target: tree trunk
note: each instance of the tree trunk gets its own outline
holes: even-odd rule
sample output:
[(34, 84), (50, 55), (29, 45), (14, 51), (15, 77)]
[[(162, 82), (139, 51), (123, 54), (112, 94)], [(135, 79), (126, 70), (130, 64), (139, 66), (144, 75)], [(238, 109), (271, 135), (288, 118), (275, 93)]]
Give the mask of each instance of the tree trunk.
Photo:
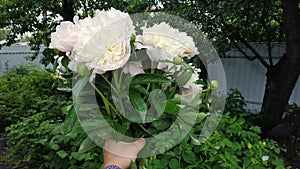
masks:
[(300, 71), (300, 17), (299, 13), (298, 0), (282, 0), (284, 13), (285, 24), (286, 46), (286, 55), (282, 57), (280, 61), (274, 66), (269, 68), (267, 71), (267, 79), (265, 93), (261, 110), (263, 117), (261, 124), (263, 134), (265, 134), (279, 123), (282, 117), (283, 113), (291, 95), (298, 78)]
[(75, 15), (73, 4), (73, 0), (63, 0), (62, 5), (62, 9), (61, 14), (65, 21), (70, 21), (72, 22)]

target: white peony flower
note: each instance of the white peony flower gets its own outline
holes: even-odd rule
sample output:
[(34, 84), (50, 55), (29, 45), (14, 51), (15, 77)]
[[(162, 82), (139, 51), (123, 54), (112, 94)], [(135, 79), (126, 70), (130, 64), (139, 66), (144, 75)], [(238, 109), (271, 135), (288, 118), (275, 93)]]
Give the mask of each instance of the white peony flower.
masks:
[(180, 98), (185, 101), (188, 102), (192, 101), (195, 97), (195, 96), (201, 92), (203, 88), (203, 85), (196, 84), (195, 82), (199, 79), (199, 75), (198, 72), (194, 72), (188, 81), (182, 86), (181, 90), (181, 94), (177, 94), (176, 97), (179, 98)]
[(80, 30), (79, 28), (75, 26), (72, 22), (66, 21), (65, 22), (61, 22), (61, 24), (56, 27), (56, 32), (51, 33), (51, 39), (50, 48), (55, 48), (63, 52), (68, 52), (72, 51), (78, 39)]
[(133, 23), (128, 14), (119, 11), (112, 8), (111, 10), (107, 11), (96, 11), (94, 18), (86, 18), (82, 20), (78, 20), (76, 23), (80, 28), (82, 33), (81, 33), (80, 37), (74, 47), (74, 57), (75, 63), (71, 63), (73, 67), (77, 63), (85, 63), (90, 70), (93, 69), (93, 73), (99, 73), (101, 74), (107, 71), (117, 69), (121, 67), (126, 63), (129, 58), (130, 54), (130, 39), (134, 31)]
[[(136, 38), (136, 48), (147, 48), (147, 53), (152, 61), (165, 60), (173, 61), (173, 57), (191, 57), (198, 54), (198, 50), (195, 46), (195, 44), (192, 37), (188, 36), (185, 32), (181, 32), (177, 29), (172, 28), (169, 24), (163, 22), (153, 26), (149, 28), (144, 27), (142, 35), (138, 35)], [(170, 68), (173, 65), (170, 63), (162, 63), (160, 62), (158, 66), (159, 69), (166, 67)]]
[[(194, 82), (197, 80), (191, 80), (189, 81), (183, 86), (182, 91), (182, 99), (187, 102), (189, 102), (195, 98), (195, 96), (201, 92), (203, 88), (203, 85), (195, 84)], [(193, 74), (191, 79), (193, 79), (193, 75), (194, 76)]]
[(130, 74), (130, 75), (134, 76), (138, 74), (144, 73), (143, 66), (141, 62), (127, 62), (123, 68), (123, 72), (126, 74)]

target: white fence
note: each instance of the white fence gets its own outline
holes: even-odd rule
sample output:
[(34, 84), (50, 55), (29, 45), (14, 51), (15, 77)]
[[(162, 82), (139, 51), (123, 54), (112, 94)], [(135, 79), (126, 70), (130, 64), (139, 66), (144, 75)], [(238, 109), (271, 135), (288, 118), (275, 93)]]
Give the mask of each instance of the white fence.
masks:
[[(233, 88), (237, 88), (241, 92), (247, 103), (247, 108), (253, 111), (260, 111), (261, 105), (263, 98), (265, 88), (266, 76), (266, 70), (258, 60), (253, 61), (249, 62), (247, 59), (241, 58), (221, 58), (226, 75), (227, 85), (227, 89)], [(290, 103), (296, 103), (300, 106), (300, 80), (298, 79), (297, 83), (294, 89), (293, 93), (290, 98)], [(274, 61), (279, 60), (278, 58)]]
[[(226, 76), (227, 84), (227, 90), (229, 91), (230, 88), (236, 88), (241, 92), (245, 99), (247, 103), (247, 109), (254, 111), (259, 111), (262, 103), (265, 86), (266, 78), (266, 70), (258, 60), (256, 60), (251, 62), (244, 58), (240, 52), (233, 50), (227, 53), (231, 58), (221, 58), (223, 64)], [(0, 51), (0, 74), (6, 70), (10, 70), (14, 66), (22, 63), (26, 64), (30, 63), (24, 58), (27, 56), (31, 56), (34, 54), (27, 45), (15, 45), (10, 47), (3, 47)], [(296, 103), (300, 106), (300, 80), (298, 80), (292, 95), (290, 99), (290, 103)], [(284, 45), (279, 43), (275, 43), (273, 48), (274, 64), (278, 61), (284, 50)], [(38, 62), (41, 60), (42, 54), (40, 53), (37, 58), (33, 63), (34, 64), (44, 69), (44, 66)], [(259, 52), (264, 56), (266, 55), (265, 51), (265, 45), (260, 45), (257, 47)]]
[(4, 71), (11, 70), (14, 66), (22, 64), (32, 64), (42, 68), (44, 68), (44, 67), (40, 62), (40, 61), (42, 57), (42, 53), (40, 51), (37, 57), (34, 61), (29, 61), (25, 58), (28, 57), (32, 56), (36, 53), (33, 51), (31, 51), (30, 47), (27, 45), (13, 45), (9, 47), (7, 47), (5, 46), (1, 48), (0, 53), (0, 76)]

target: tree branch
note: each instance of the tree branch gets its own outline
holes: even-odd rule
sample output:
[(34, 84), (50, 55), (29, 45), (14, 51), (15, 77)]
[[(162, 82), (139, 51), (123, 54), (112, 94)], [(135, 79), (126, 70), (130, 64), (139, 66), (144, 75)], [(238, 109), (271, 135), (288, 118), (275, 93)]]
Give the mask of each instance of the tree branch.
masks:
[(265, 1), (261, 2), (263, 3), (263, 10), (261, 20), (264, 30), (265, 29), (267, 36), (266, 34), (267, 39), (268, 57), (270, 65), (271, 66), (273, 66), (272, 51), (271, 40), (272, 42), (271, 38), (271, 34), (267, 26), (268, 21), (269, 17), (268, 11), (266, 11), (266, 8), (268, 7), (265, 6), (267, 2), (263, 2)]
[(270, 68), (270, 66), (263, 58), (250, 44), (241, 38), (238, 40), (242, 41), (240, 42), (243, 43), (255, 56), (263, 65), (264, 66), (268, 69)]
[(234, 43), (234, 46), (239, 50), (237, 51), (241, 52), (244, 56), (245, 57), (250, 61), (254, 61), (253, 60), (257, 59), (257, 57), (252, 57), (252, 58), (245, 53), (247, 52), (245, 52), (239, 47), (237, 43)]
[[(242, 52), (246, 58), (250, 60), (253, 60), (258, 59), (263, 65), (265, 67), (268, 69), (270, 68), (270, 66), (263, 58), (249, 43), (245, 41), (240, 34), (235, 34), (235, 37), (232, 37), (234, 36), (230, 34), (229, 37), (231, 40), (235, 41), (235, 39), (236, 39), (245, 45), (255, 56), (254, 58), (246, 57), (249, 55), (245, 55), (247, 53)], [(222, 24), (224, 25), (224, 29), (226, 29), (230, 32), (231, 29), (230, 28), (226, 21), (222, 15), (220, 15)]]

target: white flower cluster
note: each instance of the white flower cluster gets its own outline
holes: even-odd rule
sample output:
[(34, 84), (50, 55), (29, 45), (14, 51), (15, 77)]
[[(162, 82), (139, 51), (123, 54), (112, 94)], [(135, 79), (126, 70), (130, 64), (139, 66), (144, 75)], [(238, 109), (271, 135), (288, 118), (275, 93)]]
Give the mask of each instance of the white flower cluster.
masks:
[(77, 71), (77, 64), (84, 63), (89, 69), (94, 71), (92, 72), (101, 74), (107, 71), (117, 69), (123, 66), (128, 61), (130, 54), (130, 39), (134, 31), (133, 23), (129, 15), (113, 8), (111, 10), (105, 11), (96, 10), (94, 17), (88, 17), (81, 20), (76, 17), (74, 19), (74, 23), (67, 21), (58, 25), (55, 32), (51, 34), (51, 40), (50, 47), (55, 48), (63, 52), (72, 52), (69, 56), (71, 61), (69, 67), (72, 71)]
[[(131, 52), (131, 47), (130, 42), (131, 38), (135, 33), (133, 23), (129, 15), (113, 8), (107, 11), (96, 11), (93, 17), (87, 17), (83, 19), (75, 17), (73, 22), (66, 21), (57, 26), (56, 32), (52, 33), (50, 47), (67, 53), (70, 60), (69, 67), (71, 70), (76, 71), (82, 64), (86, 65), (87, 69), (93, 72), (91, 77), (96, 74), (102, 74), (107, 71), (114, 70), (123, 67), (123, 72), (134, 75), (144, 72), (143, 67), (141, 62), (128, 62)], [(181, 63), (184, 56), (190, 58), (199, 53), (192, 37), (188, 36), (185, 32), (181, 32), (177, 29), (172, 28), (169, 24), (162, 22), (151, 27), (143, 27), (142, 35), (136, 35), (134, 44), (136, 50), (146, 49), (148, 55), (151, 60), (158, 63), (157, 68), (167, 71), (171, 74), (175, 72), (171, 69), (174, 67), (174, 58)], [(199, 93), (203, 87), (194, 83), (198, 78), (200, 70), (195, 70), (190, 79), (183, 87), (186, 92)], [(188, 101), (192, 98), (186, 97)], [(160, 62), (166, 60), (170, 62)], [(181, 67), (178, 64), (176, 68)]]
[[(192, 37), (188, 36), (185, 32), (181, 32), (177, 29), (172, 28), (169, 24), (163, 22), (159, 24), (155, 24), (153, 27), (147, 28), (143, 27), (143, 34), (136, 37), (137, 41), (136, 45), (138, 49), (142, 48), (146, 48), (148, 55), (152, 61), (164, 60), (168, 60), (172, 61), (176, 57), (185, 57), (185, 56), (189, 58), (194, 56), (199, 53), (196, 47)], [(161, 69), (166, 67), (169, 68), (174, 65), (170, 63), (159, 63), (157, 68)]]

